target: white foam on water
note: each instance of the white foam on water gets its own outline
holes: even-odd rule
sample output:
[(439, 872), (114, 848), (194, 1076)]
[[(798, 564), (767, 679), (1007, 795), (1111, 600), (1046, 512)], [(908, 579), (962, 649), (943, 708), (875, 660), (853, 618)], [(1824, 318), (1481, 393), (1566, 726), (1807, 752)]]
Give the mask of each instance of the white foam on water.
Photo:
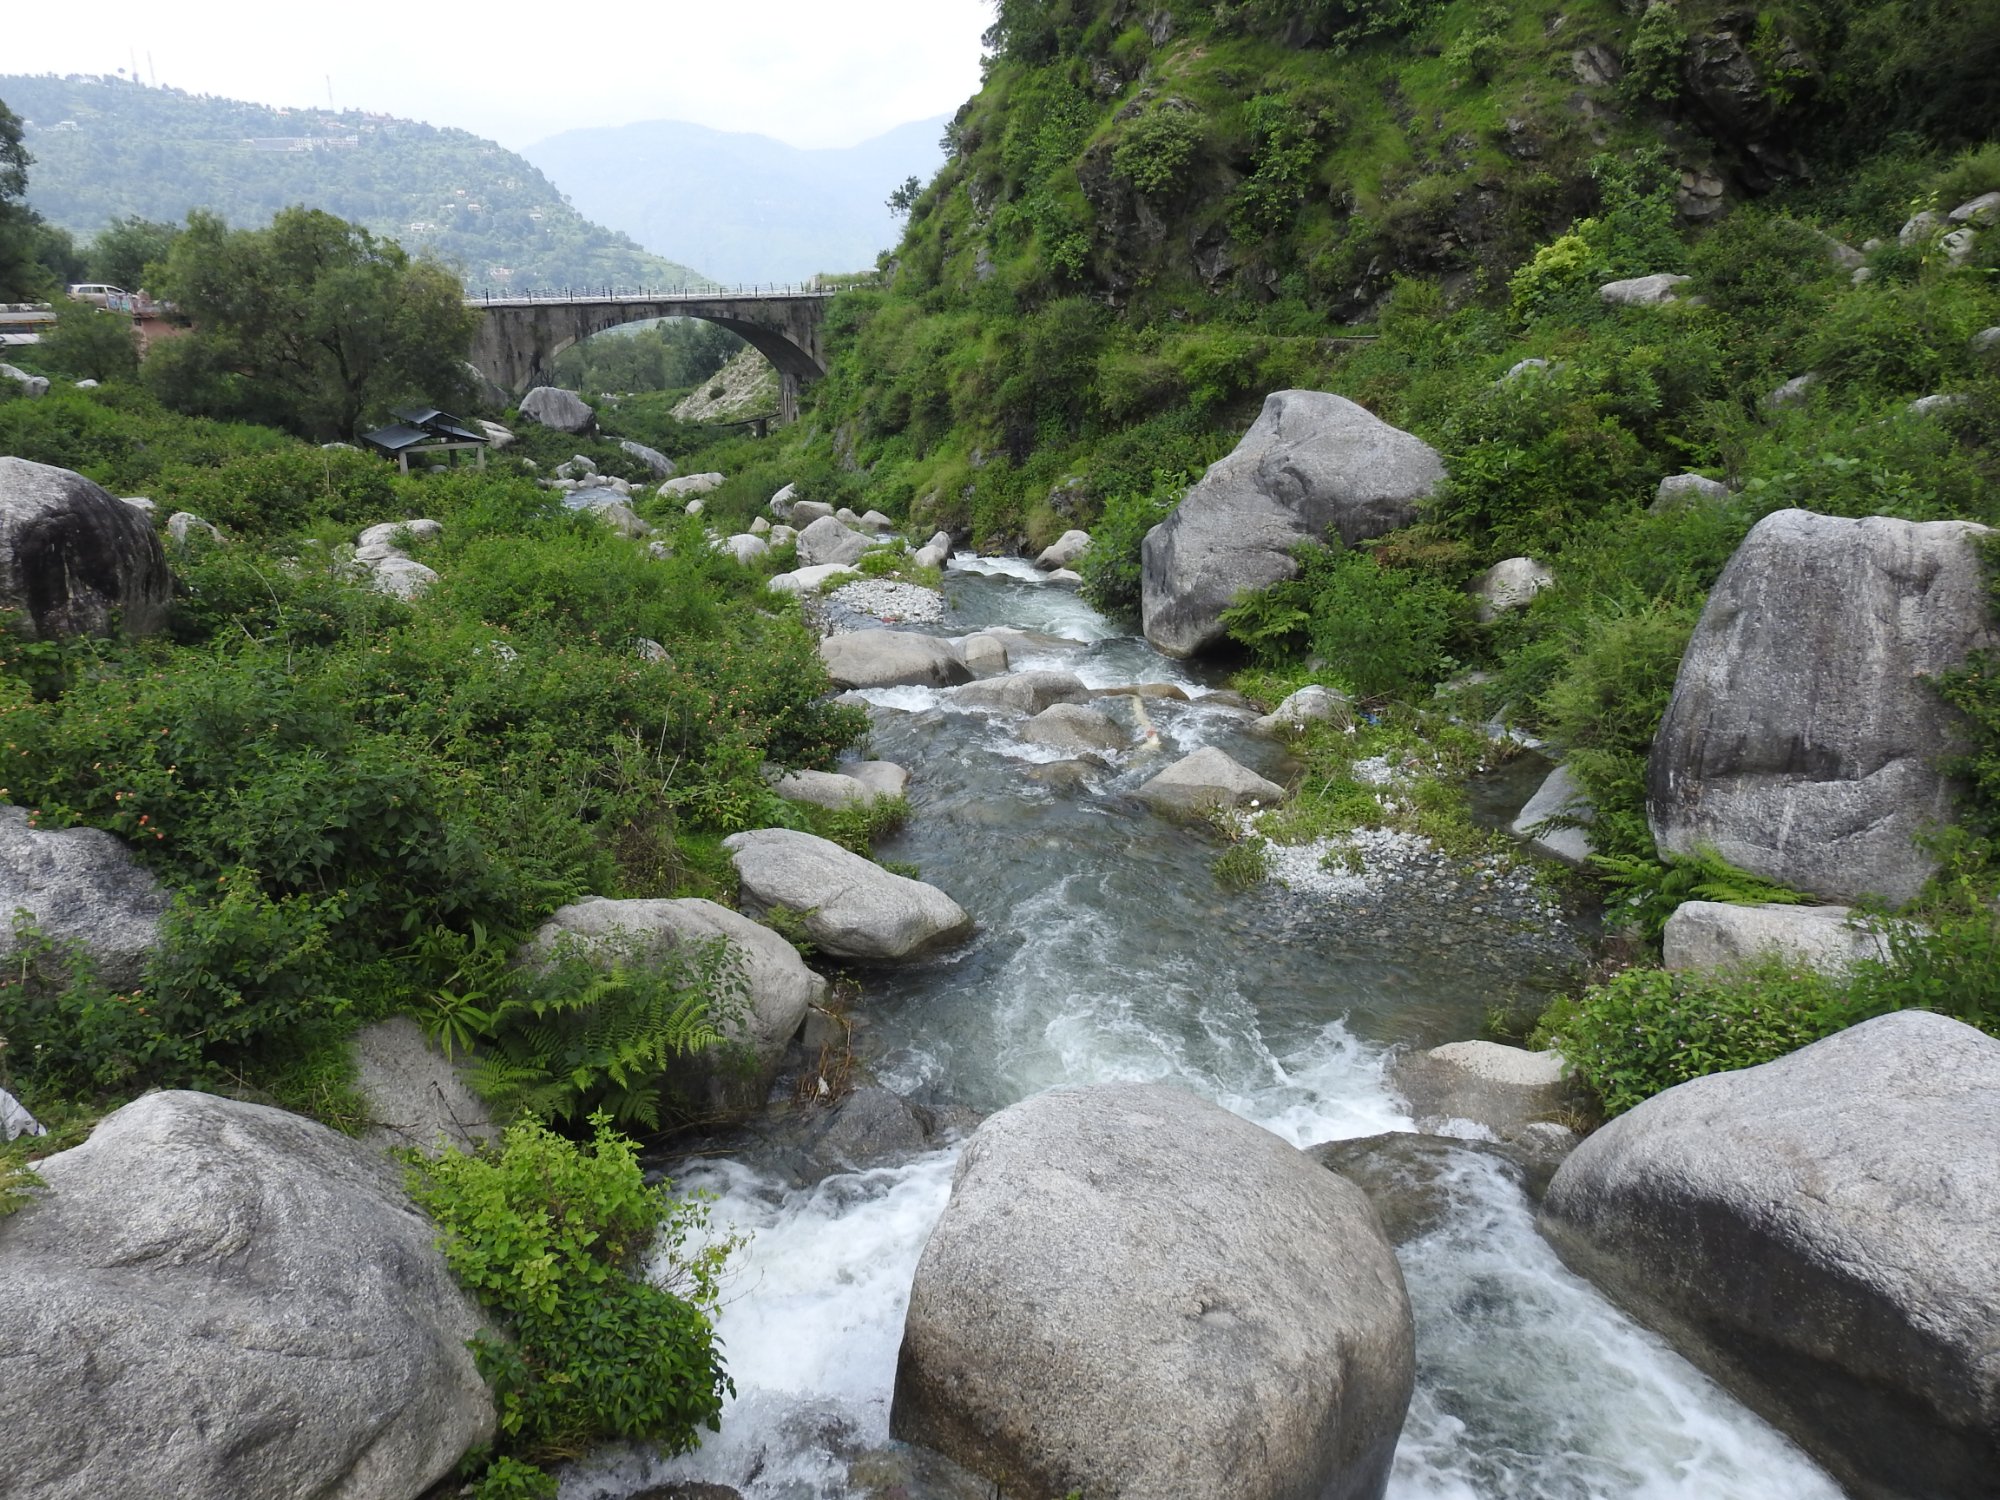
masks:
[(1516, 1186), (1492, 1159), (1466, 1154), (1444, 1173), (1454, 1210), (1443, 1226), (1398, 1251), (1417, 1318), (1418, 1386), (1397, 1453), (1389, 1500), (1840, 1500), (1841, 1491), (1787, 1440), (1742, 1407), (1656, 1337), (1629, 1321), (1561, 1263), (1535, 1230), (1530, 1209)]
[(957, 707), (936, 689), (922, 686), (894, 686), (881, 688), (854, 689), (842, 694), (844, 698), (862, 701), (873, 707), (909, 713), (920, 713), (933, 709)]
[(1031, 560), (1016, 557), (982, 555), (968, 551), (955, 553), (947, 564), (946, 571), (968, 573), (991, 577), (1002, 577), (1040, 584), (1051, 582), (1048, 575), (1036, 567)]

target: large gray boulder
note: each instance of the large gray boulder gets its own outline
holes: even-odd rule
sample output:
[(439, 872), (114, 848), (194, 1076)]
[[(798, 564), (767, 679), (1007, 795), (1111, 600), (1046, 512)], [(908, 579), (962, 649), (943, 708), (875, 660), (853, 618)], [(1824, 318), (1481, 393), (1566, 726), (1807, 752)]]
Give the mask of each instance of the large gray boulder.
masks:
[(1732, 496), (1727, 485), (1698, 474), (1684, 473), (1663, 478), (1657, 486), (1654, 499), (1648, 508), (1651, 513), (1660, 514), (1684, 508), (1726, 504)]
[(1414, 1380), (1413, 1327), (1401, 1272), (1363, 1192), (1266, 1131), (1172, 1086), (1126, 1084), (1049, 1090), (986, 1120), (960, 1155), (951, 1198), (921, 1256), (905, 1322), (891, 1415), (893, 1435), (940, 1451), (1014, 1494), (1298, 1500), (1373, 1500), (1383, 1494)]
[(1898, 903), (1912, 898), (1936, 866), (1912, 840), (1927, 827), (1949, 820), (1954, 792), (1938, 765), (1959, 741), (1956, 716), (1926, 680), (1996, 642), (1976, 541), (1987, 529), (1964, 521), (1917, 523), (1880, 517), (1852, 520), (1787, 509), (1767, 517), (1753, 529), (1719, 578), (1690, 641), (1648, 764), (1648, 813), (1658, 848), (1671, 859), (1710, 849), (1727, 861), (1769, 880), (1837, 903), (1872, 896)]
[(22, 395), (33, 398), (45, 395), (50, 388), (50, 381), (45, 377), (31, 375), (9, 364), (0, 363), (0, 379), (11, 379), (20, 386)]
[(761, 917), (780, 907), (801, 918), (806, 934), (821, 953), (861, 961), (890, 962), (919, 957), (962, 940), (971, 932), (971, 918), (955, 901), (935, 887), (896, 874), (825, 839), (792, 830), (766, 829), (735, 834), (723, 841), (741, 882), (740, 899), (745, 912)]
[(725, 482), (725, 476), (719, 472), (712, 471), (670, 479), (658, 486), (658, 493), (661, 498), (688, 500), (706, 495), (721, 487)]
[(1220, 615), (1241, 595), (1296, 576), (1291, 550), (1302, 540), (1333, 541), (1349, 546), (1409, 524), (1445, 475), (1441, 458), (1431, 447), (1336, 394), (1294, 390), (1274, 393), (1234, 452), (1213, 465), (1167, 520), (1148, 533), (1142, 548), (1142, 611), (1146, 638), (1167, 653), (1184, 657), (1224, 639)]
[(1036, 567), (1045, 570), (1067, 569), (1087, 552), (1092, 541), (1088, 531), (1073, 529), (1062, 534), (1057, 541), (1042, 551), (1036, 559)]
[(840, 688), (865, 688), (910, 685), (945, 687), (970, 681), (971, 674), (949, 643), (931, 636), (882, 629), (848, 632), (828, 637), (820, 643), (819, 652), (832, 681)]
[(518, 409), (521, 417), (557, 431), (574, 434), (588, 431), (594, 424), (594, 411), (576, 392), (566, 389), (540, 386), (531, 390), (523, 398)]
[(1301, 731), (1309, 724), (1319, 722), (1346, 724), (1351, 718), (1351, 704), (1347, 696), (1317, 684), (1310, 684), (1287, 696), (1272, 713), (1256, 720), (1250, 727), (1254, 732), (1268, 736)]
[(790, 504), (787, 519), (797, 528), (802, 530), (818, 520), (835, 516), (834, 508), (826, 503), (806, 500), (792, 500)]
[(494, 1405), (466, 1345), (483, 1324), (435, 1246), (437, 1230), (404, 1196), (399, 1167), (322, 1125), (284, 1111), (192, 1093), (152, 1093), (104, 1118), (86, 1143), (36, 1164), (48, 1187), (0, 1228), (0, 1340), (10, 1375), (0, 1382), (0, 1490), (36, 1500), (178, 1500), (199, 1495), (244, 1500), (368, 1500), (416, 1496), (447, 1476), (465, 1450), (493, 1437)]
[(47, 831), (30, 827), (27, 809), (0, 805), (0, 963), (17, 951), (13, 924), (16, 911), (26, 911), (42, 935), (63, 946), (80, 948), (89, 955), (99, 978), (116, 990), (139, 988), (149, 959), (158, 946), (160, 921), (169, 904), (169, 895), (152, 875), (139, 866), (127, 846), (111, 833), (87, 828)]
[(1882, 934), (1861, 925), (1860, 916), (1849, 907), (1775, 904), (1744, 905), (1691, 900), (1680, 905), (1667, 920), (1662, 937), (1663, 965), (1670, 969), (1714, 972), (1750, 966), (1775, 958), (1829, 975), (1846, 974), (1859, 960), (1888, 958), (1888, 945)]
[(1073, 754), (1120, 751), (1131, 744), (1131, 732), (1098, 709), (1075, 703), (1057, 703), (1033, 716), (1017, 730), (1017, 737), (1024, 742)]
[(874, 543), (874, 539), (853, 530), (836, 518), (822, 517), (807, 524), (799, 534), (796, 544), (799, 561), (805, 566), (854, 565)]
[(557, 910), (532, 938), (525, 958), (538, 965), (571, 953), (601, 963), (622, 962), (640, 966), (664, 961), (691, 947), (722, 939), (743, 988), (717, 1017), (726, 1047), (691, 1057), (674, 1078), (718, 1110), (737, 1110), (761, 1103), (788, 1045), (802, 1026), (811, 1007), (825, 1003), (828, 981), (807, 967), (789, 941), (744, 915), (704, 899), (614, 899), (587, 897)]
[(1205, 746), (1155, 776), (1137, 789), (1136, 796), (1162, 812), (1187, 814), (1252, 805), (1271, 806), (1285, 799), (1286, 790), (1246, 769), (1216, 746)]
[(1658, 1095), (1588, 1137), (1554, 1176), (1541, 1224), (1562, 1257), (1810, 1451), (1858, 1498), (1989, 1496), (2000, 1467), (2000, 1041), (1944, 1016), (1912, 1011), (1876, 1018), (1767, 1065), (1696, 1079)]
[(1651, 275), (1609, 282), (1598, 287), (1600, 299), (1608, 305), (1648, 307), (1664, 305), (1678, 301), (1678, 288), (1691, 280), (1688, 276), (1669, 273), (1659, 273)]
[(1058, 703), (1081, 704), (1089, 698), (1089, 691), (1074, 674), (1052, 670), (1032, 670), (991, 677), (956, 688), (949, 694), (952, 702), (963, 707), (1038, 714)]
[[(1557, 766), (1513, 821), (1508, 831), (1538, 854), (1578, 868), (1585, 867), (1594, 851), (1587, 825), (1595, 819), (1595, 808), (1566, 766)], [(1561, 825), (1550, 820), (1563, 819)]]
[(150, 634), (163, 627), (172, 596), (172, 581), (159, 537), (145, 515), (76, 472), (13, 457), (0, 457), (0, 607), (10, 633), (25, 640), (83, 635)]
[(872, 805), (880, 794), (852, 775), (806, 769), (787, 772), (772, 784), (773, 791), (783, 800), (833, 810)]
[(621, 439), (618, 444), (621, 450), (644, 465), (656, 479), (670, 479), (676, 475), (676, 467), (673, 461), (659, 451), (630, 439)]
[(425, 1038), (421, 1026), (409, 1016), (395, 1016), (361, 1029), (348, 1044), (355, 1068), (355, 1088), (367, 1105), (368, 1123), (360, 1138), (379, 1147), (413, 1149), (433, 1155), (446, 1145), (468, 1153), (498, 1140), (500, 1133), (485, 1103), (468, 1085), (469, 1057), (448, 1058)]

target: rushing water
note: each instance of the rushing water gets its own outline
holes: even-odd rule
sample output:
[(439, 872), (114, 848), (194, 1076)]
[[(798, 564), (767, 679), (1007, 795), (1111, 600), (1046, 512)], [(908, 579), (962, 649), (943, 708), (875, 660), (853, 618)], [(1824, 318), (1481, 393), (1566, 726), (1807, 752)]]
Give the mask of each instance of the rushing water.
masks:
[[(1338, 903), (1216, 884), (1212, 839), (1150, 814), (1129, 792), (1178, 756), (1209, 743), (1268, 775), (1286, 771), (1279, 748), (1244, 733), (1242, 715), (1201, 701), (1209, 686), (1015, 560), (959, 558), (947, 578), (951, 634), (1000, 625), (1030, 632), (1012, 647), (1013, 667), (1060, 666), (1094, 687), (1169, 682), (1193, 700), (1146, 703), (1160, 742), (1074, 776), (1046, 774), (1056, 755), (1015, 739), (1013, 717), (959, 710), (924, 688), (871, 691), (872, 755), (910, 768), (913, 819), (884, 854), (916, 863), (978, 919), (979, 937), (949, 956), (868, 977), (855, 1044), (881, 1083), (931, 1104), (992, 1111), (1054, 1084), (1158, 1079), (1182, 1084), (1300, 1145), (1412, 1127), (1382, 1079), (1388, 1047), (1473, 1036), (1487, 1010), (1558, 984), (1575, 956), (1573, 934), (1522, 921), (1477, 894), (1419, 901), (1408, 889), (1359, 889)], [(1419, 1373), (1390, 1488), (1396, 1500), (1834, 1500), (1840, 1492), (1788, 1443), (1562, 1268), (1538, 1235), (1520, 1189), (1488, 1159), (1467, 1153), (1445, 1178), (1452, 1208), (1440, 1227), (1399, 1250), (1416, 1312)], [(813, 1500), (885, 1492), (867, 1477), (888, 1443), (888, 1407), (908, 1290), (924, 1240), (947, 1200), (954, 1149), (800, 1188), (739, 1161), (697, 1161), (676, 1173), (682, 1185), (716, 1193), (718, 1224), (749, 1233), (718, 1325), (738, 1391), (718, 1435), (685, 1459), (610, 1456), (567, 1477), (564, 1500), (609, 1500), (671, 1476), (734, 1484), (755, 1500)], [(901, 1471), (899, 1493), (950, 1500), (989, 1492)], [(1130, 718), (1129, 698), (1098, 705)]]

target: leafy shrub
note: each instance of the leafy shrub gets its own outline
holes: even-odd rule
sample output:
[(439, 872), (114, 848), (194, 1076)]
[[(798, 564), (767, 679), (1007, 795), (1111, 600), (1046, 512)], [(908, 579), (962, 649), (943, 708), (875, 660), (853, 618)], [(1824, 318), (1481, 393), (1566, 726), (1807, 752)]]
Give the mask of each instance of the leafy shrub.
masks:
[(1159, 106), (1132, 120), (1112, 151), (1112, 169), (1137, 191), (1151, 197), (1168, 197), (1188, 186), (1188, 168), (1201, 144), (1202, 132), (1195, 113), (1184, 107)]
[[(616, 1439), (646, 1441), (674, 1454), (694, 1447), (701, 1429), (717, 1430), (722, 1400), (733, 1392), (711, 1327), (719, 1276), (733, 1241), (694, 1247), (707, 1222), (703, 1204), (672, 1198), (666, 1185), (647, 1186), (633, 1146), (598, 1116), (592, 1141), (579, 1146), (530, 1121), (511, 1126), (498, 1153), (474, 1157), (454, 1151), (410, 1165), (410, 1194), (439, 1222), (443, 1252), (456, 1278), (502, 1323), (503, 1339), (477, 1338), (474, 1353), (495, 1392), (503, 1447), (530, 1465), (575, 1456), (593, 1443)], [(649, 1259), (664, 1270), (665, 1287), (639, 1278)]]
[(369, 454), (296, 445), (207, 465), (173, 465), (157, 478), (153, 497), (164, 510), (188, 510), (225, 529), (249, 535), (286, 535), (303, 529), (315, 519), (356, 527), (395, 518), (391, 465)]
[(1982, 325), (1982, 309), (1977, 293), (1958, 277), (1943, 276), (1908, 285), (1868, 285), (1839, 301), (1805, 344), (1800, 355), (1805, 364), (1842, 388), (1885, 396), (1920, 395), (1936, 391), (1949, 375), (1964, 367), (1967, 342)]
[(1934, 189), (1936, 200), (1942, 209), (1948, 211), (1967, 201), (2000, 190), (2000, 142), (1989, 142), (1964, 152), (1938, 177)]
[(1323, 661), (1325, 673), (1355, 693), (1367, 697), (1405, 692), (1437, 679), (1453, 665), (1447, 649), (1467, 609), (1465, 596), (1434, 579), (1405, 569), (1384, 568), (1369, 554), (1304, 544), (1294, 551), (1299, 576), (1241, 600), (1222, 615), (1232, 637), (1266, 659), (1282, 659), (1304, 643)]
[(1668, 103), (1678, 98), (1682, 88), (1681, 67), (1687, 48), (1687, 33), (1675, 6), (1665, 0), (1650, 0), (1626, 50), (1623, 89), (1627, 97), (1636, 102)]
[(1174, 511), (1192, 481), (1190, 476), (1155, 471), (1151, 489), (1113, 494), (1105, 503), (1092, 534), (1092, 544), (1079, 561), (1078, 569), (1084, 581), (1080, 592), (1098, 608), (1112, 614), (1137, 615), (1141, 604), (1141, 548), (1145, 535)]

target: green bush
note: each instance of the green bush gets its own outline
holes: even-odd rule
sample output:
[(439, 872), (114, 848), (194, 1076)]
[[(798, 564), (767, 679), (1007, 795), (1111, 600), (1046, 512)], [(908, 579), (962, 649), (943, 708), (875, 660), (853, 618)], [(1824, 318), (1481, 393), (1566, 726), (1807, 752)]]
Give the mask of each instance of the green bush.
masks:
[(503, 1451), (528, 1465), (574, 1457), (596, 1442), (640, 1440), (673, 1454), (693, 1448), (702, 1429), (717, 1431), (722, 1400), (733, 1391), (711, 1326), (720, 1275), (733, 1241), (700, 1243), (707, 1220), (702, 1203), (671, 1198), (667, 1185), (648, 1186), (632, 1145), (599, 1116), (592, 1141), (578, 1146), (529, 1121), (509, 1128), (499, 1152), (477, 1157), (450, 1150), (436, 1160), (411, 1162), (410, 1193), (440, 1225), (442, 1249), (455, 1276), (500, 1323), (502, 1338), (476, 1338), (475, 1356), (496, 1397)]
[(1112, 151), (1112, 168), (1139, 192), (1152, 197), (1169, 197), (1189, 187), (1188, 169), (1203, 141), (1199, 119), (1186, 107), (1157, 106), (1131, 122)]
[(1141, 548), (1145, 535), (1174, 511), (1193, 478), (1156, 470), (1150, 488), (1113, 494), (1105, 503), (1092, 534), (1092, 545), (1079, 561), (1083, 596), (1106, 613), (1137, 616), (1141, 602)]
[(1329, 679), (1364, 697), (1404, 693), (1441, 678), (1455, 665), (1447, 649), (1468, 613), (1467, 597), (1437, 580), (1405, 569), (1384, 567), (1370, 554), (1303, 544), (1294, 551), (1299, 576), (1242, 599), (1222, 616), (1233, 638), (1267, 661), (1282, 660), (1304, 645), (1320, 658)]

